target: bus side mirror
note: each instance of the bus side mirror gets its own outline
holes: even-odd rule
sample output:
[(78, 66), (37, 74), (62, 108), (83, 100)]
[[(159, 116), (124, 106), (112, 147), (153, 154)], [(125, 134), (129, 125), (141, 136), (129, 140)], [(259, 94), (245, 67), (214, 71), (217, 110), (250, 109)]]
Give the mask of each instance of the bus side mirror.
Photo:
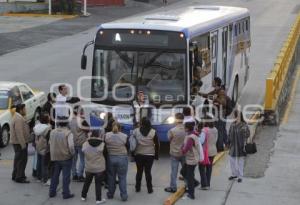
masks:
[(90, 46), (94, 44), (94, 41), (91, 41), (87, 43), (84, 47), (81, 58), (81, 68), (82, 70), (86, 70), (87, 62), (87, 56), (85, 54), (86, 49)]
[(87, 62), (87, 57), (84, 53), (81, 57), (81, 68), (82, 70), (86, 70)]

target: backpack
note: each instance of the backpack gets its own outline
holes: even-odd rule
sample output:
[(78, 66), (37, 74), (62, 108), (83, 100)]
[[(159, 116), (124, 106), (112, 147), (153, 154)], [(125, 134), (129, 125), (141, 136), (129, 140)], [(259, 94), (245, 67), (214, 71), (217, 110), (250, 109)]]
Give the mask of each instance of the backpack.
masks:
[(233, 112), (235, 106), (234, 103), (230, 97), (226, 95), (226, 104), (225, 115), (228, 116)]

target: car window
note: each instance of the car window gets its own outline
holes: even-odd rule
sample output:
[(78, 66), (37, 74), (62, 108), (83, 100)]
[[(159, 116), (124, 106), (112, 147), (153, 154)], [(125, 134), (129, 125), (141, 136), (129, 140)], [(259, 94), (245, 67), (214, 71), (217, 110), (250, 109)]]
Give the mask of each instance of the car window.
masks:
[(10, 91), (10, 96), (12, 100), (12, 105), (15, 106), (19, 104), (22, 104), (22, 99), (20, 91), (18, 87), (13, 87)]
[(30, 91), (26, 86), (21, 86), (19, 87), (21, 92), (21, 93), (23, 97), (23, 100), (26, 101), (33, 97), (34, 96), (32, 92), (31, 93), (31, 89)]
[(7, 109), (8, 107), (8, 91), (1, 91), (0, 89), (0, 110), (3, 109)]

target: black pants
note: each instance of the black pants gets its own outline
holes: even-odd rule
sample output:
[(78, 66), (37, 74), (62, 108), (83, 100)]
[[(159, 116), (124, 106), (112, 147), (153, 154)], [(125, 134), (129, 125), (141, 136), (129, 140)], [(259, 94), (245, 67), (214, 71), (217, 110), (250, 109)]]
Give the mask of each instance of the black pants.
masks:
[(148, 191), (152, 191), (153, 190), (152, 181), (152, 176), (151, 172), (154, 160), (154, 156), (140, 155), (136, 155), (135, 158), (137, 168), (136, 181), (136, 190), (140, 190), (143, 173), (145, 170), (145, 174), (147, 186)]
[(28, 145), (26, 143), (26, 148), (22, 149), (20, 144), (14, 144), (13, 147), (15, 153), (14, 160), (13, 170), (12, 175), (12, 179), (18, 181), (24, 180), (26, 178), (25, 174), (26, 164), (27, 166), (28, 154), (27, 147)]
[(194, 173), (196, 165), (186, 165), (186, 177), (187, 181), (188, 193), (190, 196), (194, 197), (195, 182), (194, 179)]
[(204, 165), (200, 164), (199, 167), (200, 176), (201, 180), (201, 187), (210, 187), (210, 183), (211, 179), (213, 163), (214, 157), (209, 157), (209, 159), (211, 163), (210, 165)]
[(95, 179), (95, 187), (96, 197), (96, 201), (101, 201), (102, 199), (102, 182), (104, 178), (104, 172), (96, 173), (85, 172), (86, 176), (81, 196), (86, 199), (88, 191), (90, 186), (93, 179), (94, 177)]

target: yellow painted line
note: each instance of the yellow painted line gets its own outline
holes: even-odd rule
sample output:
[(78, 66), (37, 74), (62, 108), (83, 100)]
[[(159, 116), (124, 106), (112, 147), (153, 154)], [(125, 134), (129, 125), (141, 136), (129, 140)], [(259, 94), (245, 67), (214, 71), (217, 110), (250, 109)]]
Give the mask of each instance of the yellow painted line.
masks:
[(213, 165), (214, 165), (219, 161), (225, 156), (226, 151), (222, 151), (224, 152), (219, 152), (214, 158)]
[(28, 13), (5, 13), (0, 15), (2, 16), (19, 17), (46, 17), (55, 18), (68, 19), (72, 19), (78, 17), (78, 15), (54, 15), (44, 14)]
[(285, 124), (288, 122), (289, 117), (291, 110), (294, 100), (297, 86), (299, 81), (300, 75), (300, 66), (297, 70), (296, 77), (293, 83), (291, 92), (289, 101), (286, 109), (284, 115), (283, 120), (282, 118), (282, 123)]
[(176, 201), (184, 195), (185, 191), (185, 187), (184, 185), (180, 187), (177, 191), (177, 192), (171, 195), (165, 200), (164, 205), (172, 205), (176, 203)]
[(0, 160), (0, 165), (7, 165), (5, 166), (13, 165), (13, 160)]

